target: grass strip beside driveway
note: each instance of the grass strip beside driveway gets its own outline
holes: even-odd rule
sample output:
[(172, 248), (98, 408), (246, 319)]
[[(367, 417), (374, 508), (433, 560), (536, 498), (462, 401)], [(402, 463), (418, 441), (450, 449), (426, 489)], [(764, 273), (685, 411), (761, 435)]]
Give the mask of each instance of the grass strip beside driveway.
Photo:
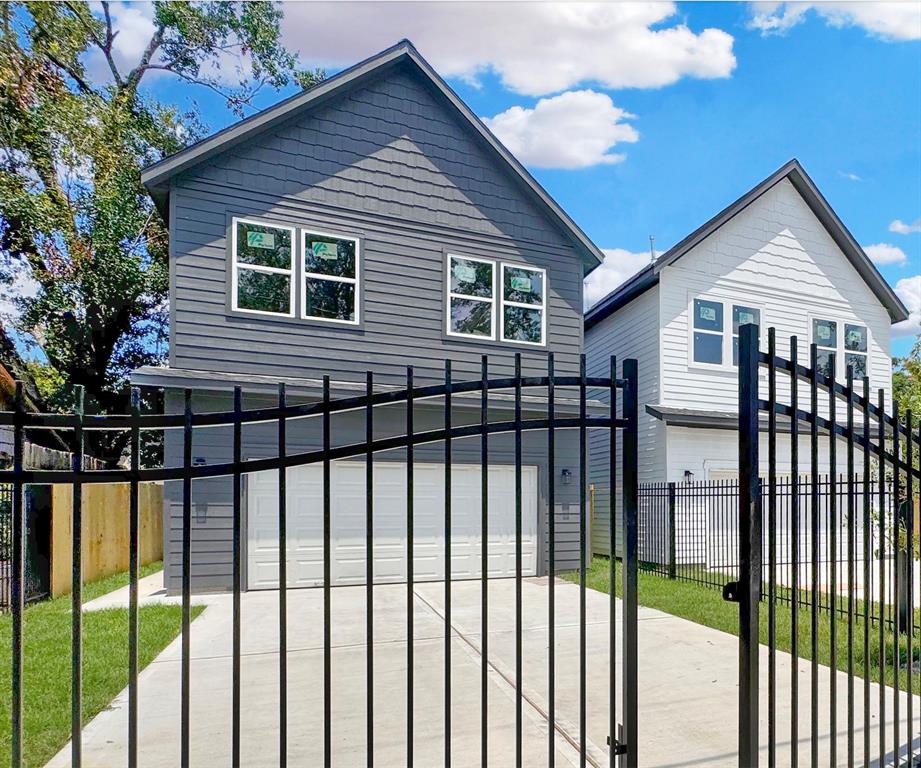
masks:
[[(24, 614), (23, 725), (24, 766), (41, 767), (68, 742), (70, 735), (71, 682), (71, 596), (66, 596), (28, 606)], [(85, 724), (104, 708), (128, 683), (128, 608), (111, 608), (83, 613), (83, 711)], [(139, 666), (142, 670), (178, 635), (181, 624), (181, 607), (174, 605), (139, 606)], [(6, 659), (0, 666), (0, 765), (10, 765), (11, 737), (11, 666), (9, 654), (12, 640), (12, 617), (4, 614), (0, 619), (0, 644)], [(86, 602), (126, 585), (129, 574), (121, 573), (84, 585), (83, 595)], [(142, 577), (160, 570), (162, 563), (153, 563), (140, 569)], [(193, 617), (203, 609), (199, 606), (193, 606)]]
[[(739, 604), (723, 601), (720, 589), (668, 578), (640, 570), (638, 584), (638, 604), (734, 635), (739, 635)], [(885, 664), (884, 677), (887, 684), (894, 684), (893, 663), (897, 646), (901, 671), (900, 684), (903, 690), (907, 688), (907, 641), (903, 634), (895, 644), (893, 635), (887, 627), (884, 637)], [(775, 614), (775, 649), (789, 653), (792, 648), (792, 607), (788, 604), (777, 604)], [(607, 557), (595, 556), (586, 572), (586, 586), (606, 594), (610, 591), (609, 561)], [(857, 600), (855, 608), (853, 651), (855, 677), (864, 677), (863, 618), (863, 600)], [(831, 667), (831, 627), (833, 619), (829, 611), (821, 610), (818, 617), (818, 661)], [(848, 646), (848, 623), (846, 615), (836, 614), (836, 668), (847, 672)], [(798, 635), (800, 658), (811, 659), (811, 611), (807, 605), (798, 607), (799, 616)], [(869, 661), (869, 678), (878, 683), (881, 678), (879, 666), (879, 630), (877, 622), (871, 622), (868, 655)], [(768, 604), (762, 601), (759, 612), (761, 644), (768, 645)], [(623, 573), (621, 561), (616, 562), (617, 597), (622, 597)], [(916, 665), (921, 655), (921, 640), (915, 639), (913, 653)], [(574, 583), (579, 583), (579, 572), (569, 572), (560, 576)], [(808, 594), (802, 590), (802, 601), (808, 600)]]

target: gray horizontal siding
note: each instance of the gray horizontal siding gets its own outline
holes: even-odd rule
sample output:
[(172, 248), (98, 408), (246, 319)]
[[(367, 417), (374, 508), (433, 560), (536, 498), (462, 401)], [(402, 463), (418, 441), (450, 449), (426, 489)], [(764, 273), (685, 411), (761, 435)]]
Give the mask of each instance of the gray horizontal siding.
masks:
[[(510, 373), (516, 351), (522, 353), (526, 374), (545, 371), (546, 353), (532, 347), (449, 339), (444, 336), (445, 251), (543, 267), (548, 273), (548, 349), (555, 353), (558, 372), (576, 373), (582, 344), (580, 259), (558, 228), (522, 192), (520, 187), (429, 89), (400, 68), (365, 86), (209, 162), (176, 179), (171, 194), (171, 367), (213, 371), (361, 380), (369, 368), (384, 382), (400, 381), (408, 364), (416, 367), (419, 381), (442, 376), (445, 359), (452, 360), (458, 377), (478, 376), (481, 354), (488, 354), (495, 374)], [(362, 329), (229, 313), (225, 310), (228, 290), (226, 232), (233, 215), (350, 234), (361, 237)]]
[[(193, 481), (191, 516), (192, 538), (192, 581), (194, 590), (227, 590), (232, 585), (232, 478), (216, 478)], [(559, 431), (556, 436), (556, 562), (560, 572), (578, 567), (579, 551), (578, 437), (574, 431)], [(167, 588), (173, 593), (181, 589), (182, 516), (182, 485), (178, 481), (165, 484), (164, 501), (164, 557)], [(545, 572), (548, 559), (547, 518), (548, 473), (545, 432), (523, 434), (523, 463), (538, 466), (538, 513), (542, 550), (539, 556), (539, 572)], [(229, 427), (198, 428), (193, 434), (193, 456), (212, 464), (232, 459), (232, 433)], [(275, 424), (246, 425), (242, 432), (244, 459), (277, 456), (277, 433)], [(321, 446), (321, 422), (315, 418), (288, 422), (288, 454), (315, 449)], [(336, 415), (331, 422), (332, 446), (363, 442), (365, 433), (363, 412)], [(375, 410), (375, 437), (380, 438), (405, 432), (405, 408), (394, 406)], [(498, 435), (489, 437), (489, 461), (494, 464), (514, 464), (514, 444), (512, 435)], [(458, 463), (480, 463), (479, 437), (454, 440), (451, 458)], [(418, 431), (443, 426), (443, 409), (418, 403), (415, 410), (415, 427)], [(195, 393), (192, 405), (197, 412), (228, 410), (233, 406), (229, 395)], [(170, 429), (166, 437), (165, 462), (169, 467), (182, 464), (182, 432)], [(444, 455), (444, 444), (415, 447), (416, 462), (442, 462)], [(478, 422), (478, 413), (457, 410), (453, 420), (456, 425)], [(181, 411), (181, 393), (169, 391), (166, 404), (168, 413)], [(270, 405), (273, 400), (252, 394), (244, 399), (246, 409)], [(375, 454), (375, 461), (404, 461), (404, 450)], [(563, 486), (559, 481), (563, 467), (572, 470), (573, 484)], [(508, 417), (497, 412), (489, 414), (492, 421)]]

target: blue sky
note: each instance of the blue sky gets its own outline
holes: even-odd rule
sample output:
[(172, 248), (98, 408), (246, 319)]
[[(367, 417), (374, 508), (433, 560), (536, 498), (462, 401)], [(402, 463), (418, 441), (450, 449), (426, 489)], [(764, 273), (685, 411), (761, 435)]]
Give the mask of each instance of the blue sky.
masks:
[[(602, 249), (616, 249), (593, 291), (607, 291), (647, 258), (650, 233), (655, 235), (657, 249), (666, 249), (790, 158), (797, 156), (859, 242), (869, 249), (881, 271), (913, 311), (921, 313), (921, 3), (750, 4), (714, 3), (603, 6), (421, 3), (285, 3), (284, 40), (308, 66), (323, 66), (331, 73), (408, 36)], [(149, 84), (158, 97), (185, 105), (196, 102), (207, 125), (216, 130), (234, 120), (216, 97), (163, 77)], [(126, 57), (133, 37), (143, 42), (148, 5), (120, 6)], [(913, 336), (900, 328), (892, 353), (906, 353)], [(280, 94), (263, 93), (259, 106), (274, 103)], [(339, 34), (346, 23), (353, 33)]]

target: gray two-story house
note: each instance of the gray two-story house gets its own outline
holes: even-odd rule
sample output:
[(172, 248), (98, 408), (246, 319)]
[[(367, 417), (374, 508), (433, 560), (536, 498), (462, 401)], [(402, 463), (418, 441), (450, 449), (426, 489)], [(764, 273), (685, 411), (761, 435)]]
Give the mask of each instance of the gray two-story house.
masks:
[[(442, 381), (449, 360), (455, 382), (481, 377), (481, 356), (487, 355), (490, 376), (511, 376), (519, 352), (525, 376), (544, 374), (552, 351), (558, 375), (576, 375), (583, 346), (582, 279), (603, 258), (598, 249), (406, 41), (145, 169), (142, 179), (170, 226), (170, 342), (168, 366), (135, 371), (134, 384), (164, 388), (169, 412), (182, 410), (184, 389), (192, 389), (195, 411), (229, 410), (234, 386), (243, 387), (245, 409), (274, 404), (280, 382), (285, 382), (290, 403), (320, 398), (323, 376), (330, 376), (332, 398), (365, 393), (367, 371), (372, 371), (376, 391), (405, 386), (407, 366), (413, 366), (416, 385)], [(555, 477), (548, 476), (545, 432), (524, 434), (523, 505), (524, 573), (546, 573), (548, 516), (556, 515), (556, 556), (560, 569), (578, 564), (578, 438), (569, 432), (558, 435)], [(193, 482), (191, 578), (195, 589), (227, 589), (232, 577), (232, 479), (218, 478)], [(379, 583), (403, 581), (407, 573), (405, 455), (402, 450), (375, 455), (374, 578)], [(290, 587), (322, 583), (322, 471), (309, 464), (288, 470), (287, 567)], [(332, 464), (332, 580), (335, 585), (363, 583), (365, 571), (365, 473), (360, 460)], [(277, 472), (246, 474), (243, 489), (244, 584), (249, 590), (278, 586)], [(444, 577), (444, 445), (415, 449), (414, 572), (418, 580)], [(480, 574), (480, 443), (478, 438), (454, 441), (452, 576), (472, 579)], [(515, 486), (513, 442), (498, 434), (489, 443), (489, 575), (514, 574)], [(168, 483), (165, 495), (165, 579), (171, 592), (179, 588), (182, 547), (182, 486)], [(231, 458), (231, 431), (222, 427), (196, 429), (192, 462), (206, 464)], [(244, 459), (277, 455), (274, 424), (248, 425), (243, 432)], [(363, 411), (332, 417), (332, 445), (361, 442), (366, 432)], [(322, 428), (316, 418), (288, 424), (288, 454), (320, 446)], [(375, 437), (398, 435), (405, 429), (405, 406), (383, 406), (375, 411)], [(414, 410), (416, 430), (443, 425), (443, 402), (418, 402)], [(479, 422), (479, 395), (454, 397), (454, 423)], [(166, 464), (182, 463), (182, 434), (171, 432), (166, 439)], [(490, 419), (512, 408), (509, 397), (490, 398)], [(525, 410), (540, 411), (542, 393), (530, 392)], [(556, 509), (547, 509), (549, 483), (556, 487)]]

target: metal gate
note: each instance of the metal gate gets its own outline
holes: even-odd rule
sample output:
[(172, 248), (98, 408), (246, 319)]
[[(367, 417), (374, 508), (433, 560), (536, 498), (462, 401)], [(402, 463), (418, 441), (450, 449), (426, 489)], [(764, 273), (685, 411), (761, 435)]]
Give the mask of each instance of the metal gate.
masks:
[[(769, 330), (767, 352), (760, 351), (758, 326), (742, 326), (739, 360), (739, 581), (724, 585), (724, 598), (739, 603), (739, 766), (782, 765), (914, 766), (921, 755), (921, 708), (918, 701), (918, 591), (917, 496), (921, 481), (918, 465), (921, 437), (911, 413), (887, 406), (882, 388), (873, 402), (868, 376), (859, 381), (848, 364), (844, 384), (836, 379), (836, 356), (820, 357), (815, 343), (810, 347), (808, 366), (799, 362), (796, 337), (789, 339), (789, 358), (778, 355), (774, 329)], [(778, 445), (789, 440), (789, 478), (778, 477)], [(778, 500), (786, 497), (790, 505), (783, 542), (778, 537)], [(761, 644), (766, 644), (767, 669), (761, 668)], [(800, 659), (808, 659), (808, 672), (800, 669)]]
[[(374, 489), (375, 456), (399, 448), (405, 455), (407, 562), (405, 633), (406, 765), (413, 765), (415, 672), (413, 598), (414, 451), (420, 446), (444, 446), (444, 559), (452, 562), (452, 448), (461, 438), (479, 442), (482, 484), (480, 517), (485, 532), (489, 518), (489, 446), (495, 435), (508, 435), (514, 441), (516, 550), (515, 555), (514, 753), (516, 765), (523, 765), (523, 636), (525, 632), (522, 599), (522, 437), (530, 432), (544, 435), (548, 465), (547, 508), (555, 511), (556, 435), (562, 430), (577, 432), (579, 448), (578, 567), (579, 623), (578, 734), (563, 733), (557, 722), (555, 616), (558, 598), (554, 578), (548, 580), (547, 732), (548, 764), (554, 766), (556, 748), (565, 738), (583, 766), (590, 762), (587, 753), (587, 642), (586, 605), (588, 542), (587, 491), (587, 441), (589, 429), (608, 434), (612, 478), (620, 476), (619, 494), (611, 493), (611, 521), (615, 520), (615, 499), (621, 498), (622, 530), (610, 525), (610, 552), (622, 552), (622, 601), (615, 598), (617, 570), (611, 557), (608, 644), (607, 765), (638, 766), (637, 720), (637, 361), (624, 360), (619, 378), (613, 358), (607, 375), (588, 376), (583, 355), (579, 375), (555, 376), (553, 354), (549, 354), (546, 376), (522, 376), (520, 355), (516, 355), (514, 377), (490, 378), (487, 358), (483, 357), (479, 379), (453, 381), (450, 362), (446, 364), (443, 383), (415, 386), (413, 368), (407, 368), (405, 387), (375, 391), (373, 376), (367, 373), (365, 394), (333, 400), (329, 377), (323, 378), (322, 399), (291, 405), (281, 384), (275, 406), (244, 410), (241, 388), (235, 388), (233, 411), (193, 413), (192, 393), (186, 390), (182, 415), (142, 415), (138, 390), (133, 391), (130, 415), (91, 415), (78, 408), (71, 414), (32, 414), (24, 410), (21, 384), (17, 384), (16, 411), (0, 414), (0, 424), (14, 427), (14, 466), (0, 473), (0, 483), (12, 484), (12, 766), (22, 766), (24, 715), (31, 703), (23, 678), (23, 630), (29, 619), (24, 604), (24, 489), (27, 484), (71, 484), (73, 488), (71, 683), (71, 765), (82, 765), (83, 672), (81, 490), (86, 483), (129, 483), (130, 544), (126, 763), (132, 768), (138, 764), (139, 724), (146, 714), (139, 705), (138, 656), (139, 482), (178, 481), (182, 488), (181, 603), (181, 650), (177, 691), (181, 726), (175, 738), (176, 765), (190, 766), (194, 721), (190, 700), (191, 684), (193, 482), (204, 478), (229, 477), (232, 483), (232, 697), (228, 739), (231, 765), (240, 766), (247, 703), (241, 687), (241, 636), (246, 616), (243, 610), (243, 479), (248, 473), (277, 471), (279, 574), (278, 607), (278, 764), (286, 766), (289, 755), (289, 648), (286, 550), (287, 514), (286, 473), (289, 468), (313, 464), (322, 467), (323, 584), (322, 591), (323, 764), (338, 764), (333, 745), (342, 740), (332, 709), (337, 690), (331, 659), (331, 463), (348, 458), (364, 459), (367, 489)], [(362, 618), (366, 618), (365, 719), (359, 737), (366, 746), (367, 766), (374, 765), (376, 739), (394, 740), (387, 713), (375, 714), (374, 578), (372, 558), (368, 555)], [(24, 430), (31, 429), (70, 430), (74, 448), (71, 471), (34, 470), (23, 466)], [(495, 716), (488, 708), (488, 536), (482, 535), (481, 578), (480, 750), (482, 766), (489, 760), (488, 732)], [(92, 429), (128, 431), (130, 448), (126, 466), (114, 469), (87, 468), (83, 459), (84, 432)], [(444, 568), (443, 763), (448, 767), (452, 758), (452, 569)], [(182, 460), (180, 466), (148, 468), (141, 465), (142, 432), (182, 431)], [(220, 425), (232, 429), (232, 461), (205, 465), (193, 459), (193, 434)], [(273, 458), (243, 459), (243, 427), (259, 424), (276, 426), (278, 447)], [(306, 419), (318, 420), (323, 444), (316, 450), (289, 453), (286, 436), (289, 423)], [(365, 440), (339, 445), (334, 439), (333, 416), (348, 412), (364, 414)], [(377, 409), (399, 405), (406, 417), (401, 435), (375, 436)], [(418, 429), (413, 417), (422, 401), (442, 404), (443, 424), (437, 428)], [(556, 574), (556, 514), (547, 515), (547, 572)], [(479, 420), (455, 424), (453, 405), (462, 398), (479, 406)], [(373, 552), (374, 493), (367, 492), (364, 506), (366, 553)], [(605, 393), (606, 412), (589, 416), (587, 391)], [(576, 393), (564, 409), (558, 392)]]

